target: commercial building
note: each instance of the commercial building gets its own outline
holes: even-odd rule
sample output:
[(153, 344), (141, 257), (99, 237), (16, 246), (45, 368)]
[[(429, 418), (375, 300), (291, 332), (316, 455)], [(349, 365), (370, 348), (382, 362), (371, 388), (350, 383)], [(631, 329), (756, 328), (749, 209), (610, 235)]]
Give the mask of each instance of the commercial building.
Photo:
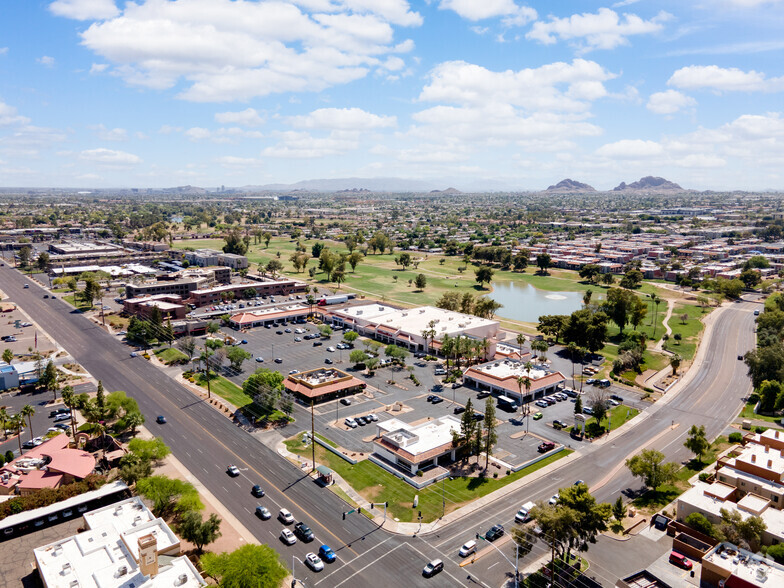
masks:
[(144, 296), (167, 295), (175, 295), (180, 296), (183, 300), (189, 298), (192, 292), (207, 285), (207, 278), (199, 278), (195, 279), (187, 279), (175, 281), (158, 281), (154, 283), (137, 285), (129, 283), (125, 285), (125, 293), (127, 298), (138, 298)]
[(784, 585), (784, 567), (759, 554), (755, 554), (729, 543), (725, 542), (719, 544), (701, 559), (701, 568), (700, 585), (712, 588), (771, 588)]
[(173, 320), (184, 319), (189, 309), (182, 302), (181, 297), (177, 295), (159, 294), (160, 295), (146, 296), (127, 299), (123, 301), (124, 311), (128, 314), (144, 319), (148, 319), (152, 316), (153, 308), (158, 308), (163, 320)]
[(0, 390), (5, 390), (19, 387), (20, 383), (19, 374), (15, 366), (8, 364), (4, 362), (0, 362)]
[(183, 258), (193, 265), (203, 267), (217, 265), (227, 266), (235, 270), (245, 269), (249, 267), (247, 257), (241, 255), (226, 253), (210, 249), (200, 249), (195, 251), (187, 251), (183, 252)]
[(230, 325), (237, 330), (275, 324), (281, 322), (304, 322), (309, 313), (309, 308), (301, 304), (297, 303), (273, 307), (261, 308), (243, 311), (234, 315), (230, 318)]
[[(552, 371), (545, 367), (535, 366), (529, 370), (525, 368), (526, 363), (518, 359), (507, 358), (469, 367), (464, 373), (463, 378), (465, 384), (511, 399), (517, 403), (527, 403), (556, 391), (558, 385), (566, 381), (566, 377), (559, 371)], [(520, 382), (520, 378), (527, 378), (530, 382), (530, 389)]]
[(286, 391), (307, 404), (311, 402), (318, 403), (348, 396), (361, 392), (367, 386), (364, 382), (338, 369), (320, 368), (290, 375), (284, 380), (283, 385)]
[(220, 286), (212, 288), (195, 290), (191, 292), (188, 302), (198, 307), (221, 302), (228, 297), (235, 299), (247, 298), (248, 291), (252, 291), (254, 296), (269, 295), (275, 296), (282, 295), (286, 296), (297, 293), (304, 293), (308, 285), (303, 282), (292, 279), (276, 279), (260, 278), (260, 281), (246, 281), (242, 283)]
[[(721, 510), (740, 513), (743, 519), (753, 516), (759, 516), (767, 526), (761, 537), (762, 544), (769, 545), (784, 542), (784, 512), (782, 508), (784, 493), (784, 448), (776, 449), (768, 445), (752, 442), (741, 448), (735, 448), (717, 460), (713, 483), (699, 482), (677, 499), (677, 518), (682, 521), (693, 512), (699, 512), (715, 524), (721, 522)], [(757, 441), (761, 439), (773, 443), (779, 441), (778, 431), (769, 430), (765, 434), (756, 436)]]
[(412, 425), (394, 418), (378, 423), (378, 436), (374, 439), (375, 455), (392, 464), (410, 471), (412, 475), (418, 471), (437, 466), (441, 463), (451, 463), (455, 458), (455, 449), (452, 442), (452, 431), (460, 432), (460, 421), (450, 415)]
[(69, 436), (62, 432), (13, 460), (0, 469), (0, 494), (8, 495), (14, 493), (26, 495), (44, 488), (57, 488), (70, 483), (81, 480), (91, 473), (95, 467), (95, 459), (92, 454), (82, 450), (69, 448)]
[(156, 588), (161, 587), (200, 588), (207, 585), (188, 558), (180, 555), (181, 549), (180, 541), (163, 519), (155, 517), (137, 496), (85, 514), (85, 532), (34, 549), (33, 553), (43, 588)]
[[(486, 357), (494, 357), (496, 341), (499, 328), (498, 321), (481, 318), (435, 307), (427, 306), (408, 309), (400, 309), (384, 304), (374, 303), (326, 310), (322, 307), (318, 311), (334, 324), (350, 327), (359, 333), (386, 343), (393, 343), (413, 351), (426, 351), (426, 347), (439, 349), (444, 336), (455, 337), (462, 336), (486, 342)], [(431, 330), (436, 334), (426, 340), (422, 333)]]

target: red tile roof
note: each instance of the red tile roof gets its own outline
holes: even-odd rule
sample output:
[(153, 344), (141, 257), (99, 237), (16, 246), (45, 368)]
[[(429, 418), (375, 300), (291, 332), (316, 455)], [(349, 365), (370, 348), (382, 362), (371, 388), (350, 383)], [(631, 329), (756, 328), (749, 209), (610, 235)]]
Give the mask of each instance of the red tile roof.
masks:
[(60, 484), (64, 476), (58, 473), (53, 473), (41, 470), (34, 470), (22, 476), (17, 487), (21, 490), (23, 489), (34, 490), (45, 488), (57, 488)]

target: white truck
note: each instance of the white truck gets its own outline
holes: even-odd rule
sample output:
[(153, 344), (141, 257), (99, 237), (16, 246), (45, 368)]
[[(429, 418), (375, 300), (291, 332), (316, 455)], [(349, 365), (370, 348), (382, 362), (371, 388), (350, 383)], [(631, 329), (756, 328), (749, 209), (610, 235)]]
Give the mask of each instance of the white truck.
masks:
[(535, 505), (535, 502), (529, 501), (521, 506), (520, 510), (516, 513), (515, 518), (516, 523), (525, 523), (531, 520), (530, 511)]

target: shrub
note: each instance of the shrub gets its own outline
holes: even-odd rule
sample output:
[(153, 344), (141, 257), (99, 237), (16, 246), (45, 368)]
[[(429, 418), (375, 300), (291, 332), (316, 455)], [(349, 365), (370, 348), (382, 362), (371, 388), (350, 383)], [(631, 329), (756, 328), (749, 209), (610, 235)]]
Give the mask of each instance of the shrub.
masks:
[(416, 474), (418, 477), (422, 477), (424, 473), (421, 469), (417, 471)]
[(707, 482), (710, 477), (710, 474), (706, 472), (703, 472), (699, 474), (699, 480), (703, 482)]
[(732, 443), (741, 443), (743, 438), (742, 434), (739, 432), (732, 432), (728, 437), (729, 442)]
[(755, 433), (761, 434), (765, 432), (767, 429), (766, 427), (760, 426), (756, 426), (755, 429)]

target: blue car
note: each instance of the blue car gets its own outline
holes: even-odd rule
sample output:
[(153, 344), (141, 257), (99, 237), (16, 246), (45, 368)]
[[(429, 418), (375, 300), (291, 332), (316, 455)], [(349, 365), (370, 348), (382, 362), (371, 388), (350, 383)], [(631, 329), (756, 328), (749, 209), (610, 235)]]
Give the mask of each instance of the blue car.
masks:
[(322, 545), (319, 549), (318, 554), (320, 558), (328, 563), (331, 563), (335, 561), (337, 556), (331, 548), (327, 545)]

